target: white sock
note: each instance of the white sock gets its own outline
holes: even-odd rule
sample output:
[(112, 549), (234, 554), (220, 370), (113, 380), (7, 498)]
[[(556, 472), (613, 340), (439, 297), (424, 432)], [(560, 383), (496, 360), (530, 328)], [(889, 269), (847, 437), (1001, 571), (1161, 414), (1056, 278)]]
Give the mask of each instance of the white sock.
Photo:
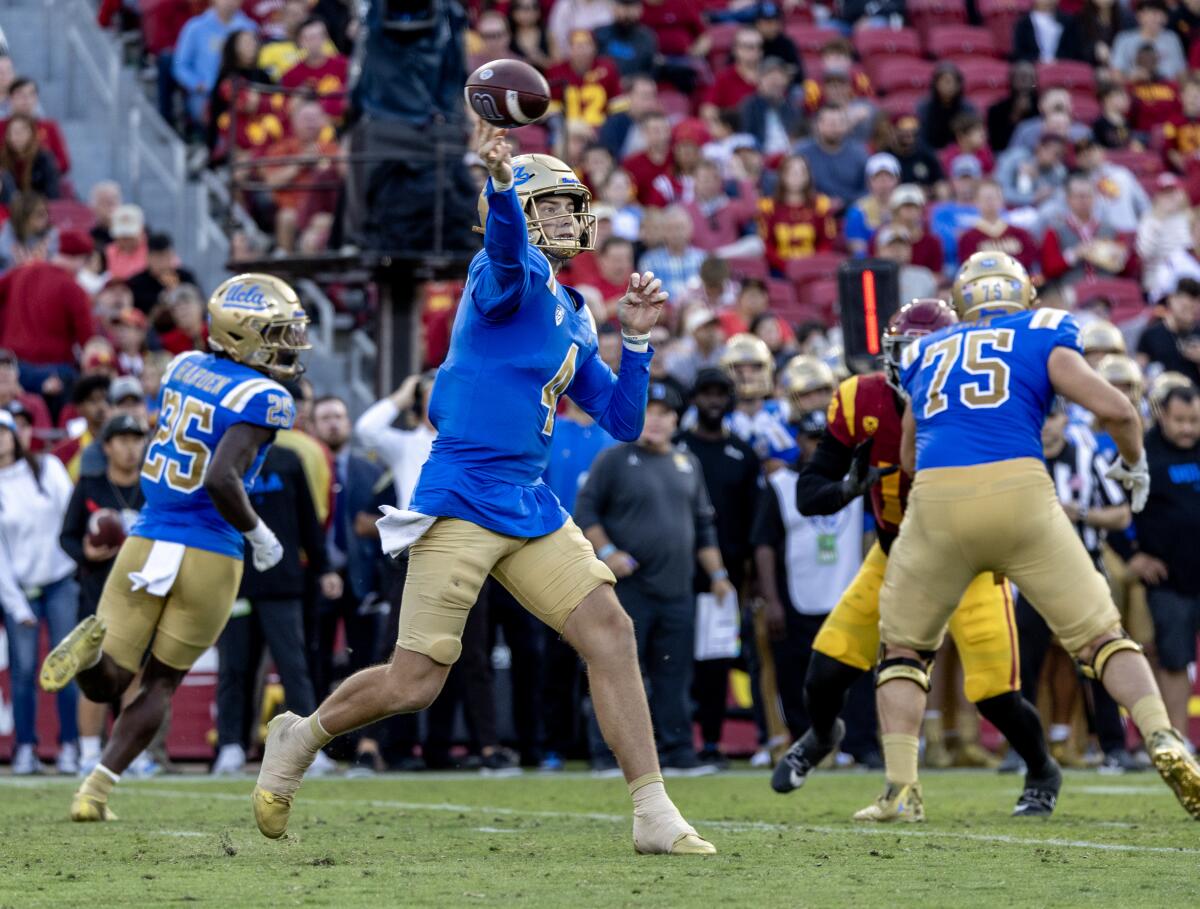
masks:
[(1050, 725), (1048, 738), (1051, 743), (1061, 743), (1069, 740), (1071, 732), (1071, 728), (1070, 724), (1055, 723)]
[(119, 782), (120, 778), (119, 774), (113, 772), (102, 764), (97, 764), (95, 770), (109, 777), (114, 784)]
[(94, 760), (98, 760), (101, 752), (101, 740), (100, 736), (80, 736), (79, 740), (80, 754), (80, 758), (82, 762), (89, 762)]

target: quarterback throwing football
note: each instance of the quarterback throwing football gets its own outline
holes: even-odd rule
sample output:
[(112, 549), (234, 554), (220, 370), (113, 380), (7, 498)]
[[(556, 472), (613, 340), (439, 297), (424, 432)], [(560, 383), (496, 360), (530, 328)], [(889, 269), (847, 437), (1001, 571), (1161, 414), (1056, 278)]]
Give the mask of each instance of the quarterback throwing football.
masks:
[(398, 641), (391, 662), (359, 672), (342, 684), (309, 718), (287, 713), (272, 721), (252, 806), (261, 833), (281, 837), (304, 772), (329, 739), (390, 715), (422, 710), (436, 698), (460, 652), (464, 622), (487, 576), (494, 576), (523, 606), (562, 635), (587, 662), (593, 700), (602, 731), (621, 765), (634, 802), (633, 840), (639, 853), (711, 854), (716, 851), (684, 819), (665, 793), (635, 651), (633, 625), (613, 594), (614, 577), (543, 482), (559, 397), (566, 394), (619, 441), (634, 441), (641, 433), (652, 353), (648, 339), (667, 296), (652, 274), (632, 274), (618, 309), (625, 346), (617, 376), (599, 358), (596, 327), (580, 295), (556, 280), (561, 264), (594, 244), (595, 218), (589, 212), (590, 192), (561, 160), (541, 154), (512, 157), (504, 131), (480, 123), (475, 142), (491, 176), (478, 202), (485, 247), (471, 263), (447, 358), (436, 379), (429, 413), (439, 433), (411, 500), (411, 511), (389, 514), (379, 523), (384, 546), (392, 554), (409, 547), (409, 570), (400, 613)]

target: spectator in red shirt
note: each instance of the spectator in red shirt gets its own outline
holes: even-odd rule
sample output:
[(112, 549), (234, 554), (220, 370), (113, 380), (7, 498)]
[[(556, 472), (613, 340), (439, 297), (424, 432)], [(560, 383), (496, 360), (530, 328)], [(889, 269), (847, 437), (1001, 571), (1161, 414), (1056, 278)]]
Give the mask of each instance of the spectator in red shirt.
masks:
[(147, 265), (148, 246), (144, 228), (144, 216), (141, 208), (133, 204), (122, 204), (114, 213), (111, 230), (113, 242), (104, 250), (110, 276), (117, 279), (127, 280), (145, 269)]
[(0, 349), (0, 409), (15, 410), (12, 405), (17, 404), (25, 410), (34, 431), (34, 437), (39, 440), (34, 450), (40, 450), (40, 441), (54, 428), (48, 408), (40, 395), (25, 391), (21, 386), (19, 380), (20, 367), (16, 357), (11, 351)]
[(38, 117), (39, 101), (37, 85), (31, 78), (17, 78), (11, 84), (8, 97), (9, 101), (10, 116), (23, 114), (33, 119), (36, 124), (38, 143), (53, 155), (60, 174), (65, 175), (70, 171), (70, 159), (66, 142), (56, 121), (52, 119)]
[(767, 260), (775, 275), (783, 276), (788, 260), (808, 257), (814, 253), (832, 250), (838, 236), (838, 229), (831, 200), (814, 189), (808, 162), (799, 155), (786, 157), (779, 166), (777, 187), (774, 196), (760, 201), (759, 227), (766, 249)]
[(1158, 71), (1158, 54), (1152, 44), (1145, 44), (1137, 51), (1134, 68), (1130, 74), (1129, 90), (1133, 98), (1132, 126), (1135, 131), (1148, 134), (1156, 127), (1171, 121), (1181, 113), (1181, 103), (1176, 83), (1162, 77)]
[(74, 278), (94, 250), (88, 235), (75, 231), (60, 234), (58, 254), (49, 261), (33, 261), (12, 270), (0, 278), (0, 346), (11, 350), (21, 362), (21, 383), (27, 390), (38, 391), (51, 396), (61, 394), (63, 381), (75, 376), (76, 353), (95, 332), (89, 298)]
[(656, 33), (660, 53), (663, 59), (658, 76), (690, 96), (698, 79), (697, 61), (705, 58), (711, 48), (711, 41), (701, 14), (701, 5), (694, 0), (644, 0), (642, 23)]
[(41, 146), (38, 136), (36, 121), (27, 115), (18, 113), (13, 115), (5, 124), (3, 146), (0, 150), (0, 170), (11, 176), (17, 191), (24, 193), (32, 192), (48, 199), (57, 199), (61, 196), (59, 169), (52, 154)]
[(702, 159), (696, 166), (694, 176), (694, 199), (683, 206), (692, 217), (694, 228), (693, 242), (698, 248), (722, 257), (761, 256), (763, 249), (762, 239), (756, 234), (746, 235), (745, 226), (754, 224), (757, 212), (756, 195), (752, 186), (743, 185), (738, 196), (732, 198), (726, 193), (717, 163)]
[(622, 162), (622, 166), (634, 182), (638, 201), (644, 205), (663, 206), (672, 198), (673, 192), (672, 186), (675, 169), (671, 149), (672, 130), (669, 121), (665, 115), (658, 111), (646, 115), (638, 125), (645, 142), (645, 150), (629, 157)]
[(1011, 225), (1003, 219), (1005, 209), (1002, 189), (997, 181), (986, 177), (979, 184), (975, 201), (979, 211), (978, 220), (959, 237), (958, 244), (958, 261), (965, 261), (977, 251), (1003, 252), (1018, 260), (1032, 274), (1038, 262), (1038, 245), (1032, 236), (1022, 228)]
[(165, 294), (166, 308), (174, 327), (161, 333), (159, 339), (163, 349), (175, 355), (192, 350), (207, 350), (208, 331), (205, 322), (205, 301), (199, 290), (194, 285), (182, 284)]
[(574, 30), (569, 35), (568, 59), (549, 68), (545, 73), (551, 89), (552, 110), (561, 112), (568, 122), (581, 121), (596, 129), (602, 126), (610, 113), (617, 113), (629, 105), (621, 91), (620, 75), (614, 63), (607, 58), (597, 56), (596, 40), (590, 31)]
[(763, 39), (757, 30), (751, 27), (738, 29), (732, 48), (732, 63), (717, 73), (713, 84), (708, 91), (701, 109), (702, 116), (710, 117), (718, 110), (729, 110), (737, 108), (740, 103), (755, 92), (759, 77), (759, 71), (763, 58)]
[[(287, 101), (283, 95), (262, 92), (255, 86), (273, 83), (269, 74), (257, 64), (260, 47), (258, 37), (248, 29), (231, 32), (225, 41), (219, 70), (209, 101), (206, 141), (210, 152), (210, 162), (223, 162), (228, 154), (231, 139), (237, 149), (256, 149), (283, 136), (283, 127), (280, 118)], [(230, 132), (235, 125), (237, 134), (231, 137)]]
[(346, 96), (348, 65), (346, 58), (340, 54), (328, 55), (327, 50), (331, 43), (326, 24), (322, 19), (314, 17), (307, 20), (298, 31), (296, 41), (303, 55), (300, 61), (284, 74), (280, 82), (286, 88), (308, 88), (318, 96), (327, 115), (338, 123), (344, 114), (347, 102)]
[(951, 162), (960, 155), (972, 155), (979, 161), (983, 174), (990, 175), (995, 167), (995, 158), (988, 144), (984, 120), (975, 112), (966, 112), (958, 116), (952, 126), (956, 141), (946, 147), (939, 155), (939, 162), (944, 172), (949, 174)]

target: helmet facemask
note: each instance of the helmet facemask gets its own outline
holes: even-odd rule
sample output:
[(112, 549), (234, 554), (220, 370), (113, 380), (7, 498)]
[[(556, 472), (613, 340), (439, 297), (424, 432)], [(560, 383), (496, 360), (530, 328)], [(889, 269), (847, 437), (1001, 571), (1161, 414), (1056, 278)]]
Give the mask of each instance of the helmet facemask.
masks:
[[(525, 212), (530, 241), (548, 255), (561, 260), (570, 259), (584, 251), (594, 249), (596, 233), (596, 217), (590, 211), (590, 194), (576, 190), (556, 187), (531, 195), (525, 203)], [(551, 215), (541, 215), (538, 201), (557, 196), (567, 196), (574, 202), (573, 212)], [(555, 238), (550, 235), (559, 224), (569, 217), (573, 221), (573, 238)]]

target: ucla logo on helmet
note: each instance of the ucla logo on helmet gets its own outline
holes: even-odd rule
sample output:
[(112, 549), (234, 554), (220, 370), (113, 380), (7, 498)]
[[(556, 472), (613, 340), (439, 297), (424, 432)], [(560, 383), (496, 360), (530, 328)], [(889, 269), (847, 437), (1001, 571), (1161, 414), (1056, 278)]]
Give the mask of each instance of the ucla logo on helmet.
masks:
[(534, 174), (530, 173), (524, 165), (517, 165), (513, 171), (513, 181), (515, 186), (520, 186), (534, 178)]
[(266, 297), (258, 284), (249, 285), (238, 283), (230, 286), (225, 295), (225, 303), (242, 304), (241, 308), (254, 309), (264, 308), (266, 304)]

